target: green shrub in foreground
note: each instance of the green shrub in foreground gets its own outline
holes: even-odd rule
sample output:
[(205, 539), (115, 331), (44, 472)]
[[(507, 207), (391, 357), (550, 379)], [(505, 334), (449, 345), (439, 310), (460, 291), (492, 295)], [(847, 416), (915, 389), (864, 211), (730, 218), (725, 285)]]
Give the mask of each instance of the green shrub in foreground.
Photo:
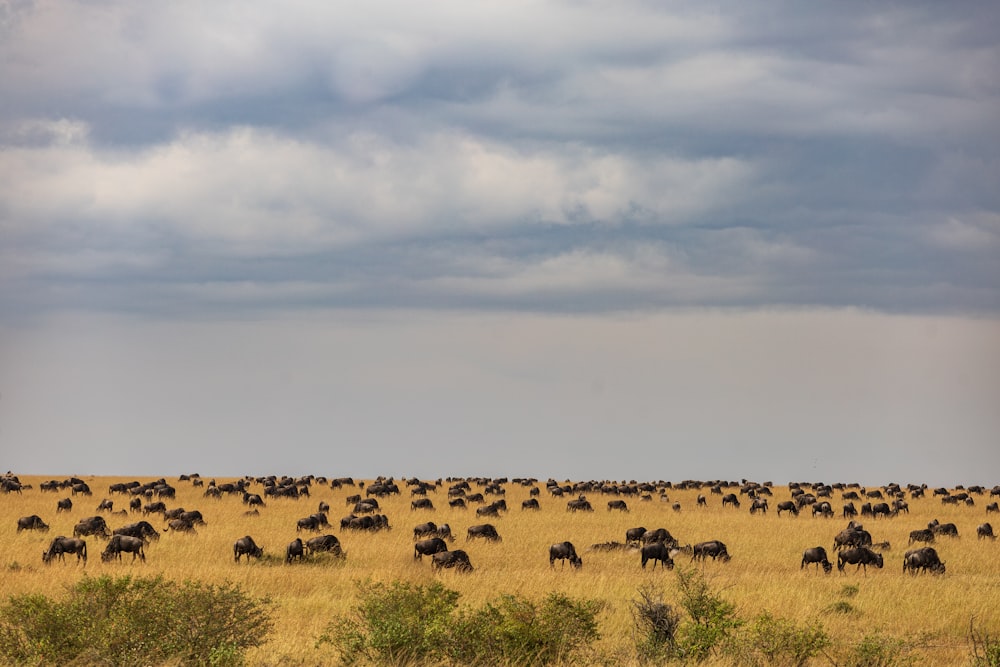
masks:
[(240, 664), (247, 648), (262, 645), (272, 627), (269, 601), (250, 598), (236, 585), (211, 585), (194, 582), (177, 583), (162, 578), (103, 577), (85, 578), (69, 589), (65, 599), (56, 600), (40, 594), (13, 596), (0, 610), (0, 657), (12, 663), (63, 663), (74, 662), (129, 666), (150, 664), (171, 660), (194, 664)]

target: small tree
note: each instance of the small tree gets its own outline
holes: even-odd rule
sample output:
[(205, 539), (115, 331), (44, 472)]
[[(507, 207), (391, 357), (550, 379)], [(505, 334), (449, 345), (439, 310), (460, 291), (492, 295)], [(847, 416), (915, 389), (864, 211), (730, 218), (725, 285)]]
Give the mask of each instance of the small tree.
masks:
[(677, 657), (686, 660), (701, 662), (709, 658), (723, 640), (743, 623), (735, 616), (735, 606), (713, 592), (703, 574), (694, 568), (677, 568), (676, 573), (677, 586), (680, 594), (680, 605), (688, 614), (690, 622), (682, 624), (677, 631), (675, 645)]
[(660, 661), (673, 655), (675, 651), (675, 638), (680, 622), (679, 616), (672, 606), (664, 602), (662, 590), (650, 583), (638, 588), (639, 599), (633, 600), (631, 612), (638, 634), (636, 641), (639, 656), (645, 660)]

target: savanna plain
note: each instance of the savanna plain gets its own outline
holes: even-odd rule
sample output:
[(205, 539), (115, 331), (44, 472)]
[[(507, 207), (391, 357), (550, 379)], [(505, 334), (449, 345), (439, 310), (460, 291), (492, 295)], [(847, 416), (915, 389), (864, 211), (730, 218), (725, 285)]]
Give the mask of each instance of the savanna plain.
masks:
[[(165, 499), (166, 507), (201, 511), (205, 522), (190, 533), (167, 531), (161, 514), (97, 512), (100, 500), (111, 499), (115, 512), (128, 508), (130, 496), (109, 493), (110, 485), (153, 478), (83, 476), (94, 495), (71, 495), (69, 488), (43, 492), (41, 483), (65, 476), (18, 476), (27, 489), (0, 495), (0, 588), (6, 597), (30, 592), (58, 596), (85, 577), (132, 575), (239, 585), (248, 594), (272, 599), (275, 625), (265, 644), (246, 654), (249, 665), (337, 664), (335, 650), (317, 641), (332, 620), (355, 612), (361, 581), (427, 584), (437, 581), (460, 594), (459, 605), (477, 606), (506, 593), (539, 599), (551, 592), (600, 601), (599, 638), (584, 661), (600, 664), (639, 665), (633, 606), (639, 590), (654, 585), (673, 604), (678, 568), (695, 567), (718, 595), (734, 605), (737, 614), (748, 619), (766, 611), (778, 618), (818, 621), (834, 643), (826, 655), (811, 658), (809, 664), (835, 664), (836, 650), (874, 632), (898, 640), (912, 664), (970, 665), (970, 628), (1000, 636), (1000, 543), (977, 537), (977, 526), (999, 515), (986, 513), (991, 491), (972, 496), (973, 504), (947, 504), (927, 489), (924, 498), (904, 494), (909, 510), (887, 518), (859, 517), (884, 556), (884, 568), (837, 570), (833, 538), (848, 524), (842, 513), (844, 488), (832, 491), (833, 517), (813, 516), (808, 506), (797, 516), (776, 513), (776, 503), (792, 498), (789, 485), (770, 486), (769, 511), (750, 514), (750, 500), (737, 485), (723, 490), (740, 496), (740, 507), (726, 505), (708, 486), (685, 488), (659, 483), (648, 499), (586, 490), (593, 512), (568, 512), (567, 501), (578, 497), (578, 490), (556, 498), (544, 483), (502, 483), (503, 495), (485, 495), (487, 504), (503, 496), (509, 509), (492, 518), (477, 517), (477, 502), (464, 509), (448, 507), (448, 479), (426, 493), (435, 509), (412, 509), (412, 487), (397, 477), (400, 493), (379, 498), (380, 513), (388, 517), (391, 530), (353, 531), (340, 528), (340, 518), (353, 509), (347, 497), (365, 493), (372, 480), (335, 488), (324, 478), (302, 480), (310, 495), (295, 499), (268, 497), (257, 515), (249, 514), (241, 494), (211, 497), (191, 480), (167, 479), (177, 497)], [(86, 536), (90, 557), (84, 566), (69, 555), (64, 562), (42, 563), (42, 553), (56, 535), (71, 536), (79, 519), (102, 514), (111, 529), (145, 518), (162, 534), (145, 548), (146, 560), (101, 562), (106, 539)], [(718, 539), (727, 545), (731, 561), (693, 561), (686, 552), (677, 553), (675, 570), (640, 566), (640, 553), (633, 549), (591, 550), (591, 545), (625, 541), (626, 530), (640, 526), (667, 529), (683, 545)], [(456, 539), (448, 548), (467, 551), (473, 571), (433, 570), (429, 558), (414, 560), (414, 525), (429, 521), (449, 524)], [(903, 558), (910, 533), (934, 520), (957, 525), (958, 537), (938, 536), (933, 545), (947, 568), (943, 575), (903, 573)], [(347, 556), (342, 559), (314, 557), (286, 564), (285, 546), (297, 537), (307, 538), (326, 533), (336, 534)], [(570, 540), (583, 560), (580, 568), (549, 560), (550, 544)], [(321, 501), (329, 504), (330, 529), (298, 532), (297, 521), (316, 512)], [(804, 549), (823, 545), (835, 566), (830, 574), (815, 566), (800, 567)], [(264, 549), (264, 558), (234, 561), (233, 543), (248, 534)], [(493, 523), (503, 541), (466, 540), (469, 525)], [(49, 531), (17, 530), (18, 518), (36, 514), (50, 526)], [(522, 510), (532, 487), (538, 487), (539, 510)], [(470, 480), (470, 493), (484, 493), (485, 480)], [(72, 498), (72, 510), (56, 512), (58, 499)], [(625, 500), (629, 511), (607, 509), (610, 500)], [(248, 491), (263, 494), (261, 482), (253, 480)], [(218, 485), (239, 479), (218, 477)], [(716, 656), (708, 664), (728, 664)]]

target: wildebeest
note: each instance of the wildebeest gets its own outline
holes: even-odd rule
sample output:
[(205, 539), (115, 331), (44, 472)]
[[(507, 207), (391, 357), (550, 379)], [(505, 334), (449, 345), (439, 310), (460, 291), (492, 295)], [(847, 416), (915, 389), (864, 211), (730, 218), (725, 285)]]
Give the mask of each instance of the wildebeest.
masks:
[(328, 527), (330, 525), (325, 514), (326, 513), (318, 512), (298, 520), (296, 530), (298, 532), (304, 529), (319, 532), (321, 528)]
[(455, 509), (466, 509), (466, 501), (462, 498), (455, 498), (448, 501), (449, 507)]
[(617, 510), (627, 512), (629, 511), (627, 504), (624, 500), (612, 500), (607, 502), (608, 511)]
[(923, 529), (919, 530), (910, 531), (908, 544), (912, 544), (914, 542), (925, 542), (929, 543), (934, 542), (935, 536), (933, 531), (929, 529)]
[(175, 518), (168, 521), (164, 529), (166, 531), (168, 530), (183, 533), (195, 533), (194, 524), (187, 520), (180, 518)]
[(536, 510), (540, 509), (539, 499), (533, 497), (523, 501), (521, 506), (522, 510), (529, 510), (527, 509)]
[(948, 523), (942, 524), (936, 519), (928, 523), (928, 528), (938, 535), (945, 535), (953, 537), (958, 537), (959, 535), (957, 527), (954, 523)]
[(722, 501), (722, 506), (724, 507), (727, 505), (732, 505), (736, 508), (740, 508), (740, 502), (736, 494), (730, 493), (723, 496)]
[(146, 540), (159, 540), (160, 534), (152, 525), (146, 521), (140, 521), (119, 527), (113, 531), (113, 535), (121, 534)]
[(416, 525), (413, 530), (413, 536), (415, 540), (421, 537), (436, 534), (438, 527), (433, 521)]
[(878, 518), (879, 516), (892, 517), (894, 514), (888, 503), (883, 502), (877, 503), (872, 506), (872, 514), (873, 518)]
[(141, 510), (142, 504), (142, 499), (138, 496), (131, 499), (129, 503), (129, 511), (133, 512)]
[(642, 538), (647, 531), (646, 527), (637, 527), (628, 529), (627, 528), (625, 542), (627, 544), (639, 544)]
[(24, 530), (39, 530), (44, 532), (49, 530), (49, 526), (37, 515), (31, 515), (29, 516), (20, 517), (17, 521), (17, 531), (18, 533)]
[(986, 514), (992, 513), (996, 513), (1000, 512), (1000, 503), (994, 502), (986, 506)]
[(148, 503), (142, 507), (143, 515), (147, 515), (153, 513), (166, 513), (166, 504), (162, 501), (157, 501), (155, 502)]
[(834, 549), (838, 551), (846, 547), (865, 547), (872, 544), (871, 534), (866, 530), (858, 528), (846, 528), (836, 535), (834, 539)]
[(478, 525), (470, 526), (467, 531), (467, 541), (476, 538), (482, 538), (488, 541), (495, 541), (500, 542), (502, 539), (497, 532), (495, 527), (491, 524), (482, 524)]
[(411, 511), (414, 510), (420, 509), (435, 510), (432, 501), (428, 498), (420, 498), (411, 502)]
[(476, 512), (477, 516), (482, 516), (499, 517), (499, 507), (494, 504), (490, 504), (477, 508)]
[(554, 567), (554, 561), (558, 559), (562, 561), (561, 565), (564, 566), (567, 559), (574, 567), (578, 568), (582, 566), (582, 559), (578, 556), (573, 544), (569, 541), (565, 541), (560, 543), (552, 544), (549, 549), (549, 555), (550, 567)]
[(188, 521), (193, 525), (207, 525), (200, 511), (196, 510), (181, 512), (176, 518)]
[(580, 497), (579, 499), (573, 500), (567, 502), (567, 511), (577, 512), (578, 511), (593, 511), (593, 507), (591, 506), (590, 502)]
[(707, 501), (706, 497), (702, 494), (699, 494), (696, 501), (696, 505), (700, 507), (703, 506), (707, 507)]
[(345, 556), (341, 545), (337, 537), (331, 534), (321, 535), (310, 539), (305, 543), (305, 547), (312, 553), (321, 552), (328, 552), (340, 557)]
[(915, 575), (917, 571), (924, 572), (929, 571), (934, 574), (944, 574), (946, 570), (945, 565), (940, 559), (935, 549), (931, 547), (925, 547), (908, 551), (904, 554), (903, 563), (903, 572), (909, 572)]
[(858, 516), (858, 512), (853, 502), (848, 503), (843, 505), (843, 518), (852, 518)]
[(669, 546), (673, 546), (677, 544), (677, 540), (673, 537), (667, 529), (661, 527), (651, 531), (647, 531), (642, 535), (641, 540), (644, 544), (656, 543), (657, 542), (665, 543)]
[(113, 501), (106, 499), (102, 499), (102, 500), (97, 507), (95, 511), (109, 511), (109, 512), (113, 511)]
[(80, 520), (73, 529), (73, 533), (74, 537), (78, 537), (90, 535), (98, 535), (106, 538), (110, 535), (104, 517), (94, 515)]
[(656, 561), (660, 562), (662, 567), (669, 569), (674, 568), (674, 562), (671, 556), (671, 549), (663, 542), (656, 542), (644, 545), (641, 549), (641, 565), (644, 569), (648, 561), (653, 559), (653, 570), (656, 566)]
[(768, 502), (766, 498), (755, 498), (751, 501), (751, 505), (749, 511), (752, 515), (759, 511), (766, 514), (768, 509)]
[(69, 553), (77, 554), (78, 563), (81, 559), (85, 564), (87, 560), (87, 546), (84, 540), (76, 538), (69, 538), (62, 536), (58, 536), (51, 542), (49, 547), (42, 555), (42, 559), (44, 563), (50, 563), (53, 557), (58, 556), (60, 560), (64, 560), (64, 554)]
[(233, 548), (234, 558), (235, 562), (239, 562), (241, 556), (246, 554), (248, 564), (251, 556), (260, 559), (263, 555), (263, 549), (256, 544), (251, 536), (247, 535), (234, 542)]
[(798, 515), (799, 511), (798, 507), (795, 502), (791, 501), (784, 501), (777, 504), (777, 515), (780, 516), (783, 511), (790, 512), (794, 515)]
[(732, 558), (728, 552), (726, 545), (720, 541), (716, 540), (712, 540), (695, 544), (692, 553), (692, 560), (703, 560), (707, 557), (711, 557), (713, 561), (720, 558), (723, 562), (727, 562)]
[(991, 524), (987, 522), (982, 524), (977, 527), (977, 538), (980, 539), (988, 538), (991, 539), (996, 539)]
[(413, 556), (415, 560), (422, 560), (422, 556), (426, 555), (431, 556), (438, 553), (448, 551), (448, 547), (445, 541), (440, 538), (435, 537), (416, 542), (414, 545), (414, 554)]
[(832, 570), (833, 566), (828, 559), (826, 550), (821, 546), (806, 549), (803, 553), (800, 569), (804, 568), (808, 564), (814, 563), (823, 567), (825, 573), (829, 574)]
[(882, 568), (884, 563), (882, 555), (873, 551), (866, 547), (855, 547), (838, 552), (838, 570), (843, 572), (846, 564), (856, 564), (856, 569), (864, 568), (865, 576), (867, 573), (867, 566), (872, 565), (878, 568)]
[(447, 568), (454, 568), (459, 571), (464, 572), (471, 572), (473, 569), (467, 553), (463, 550), (456, 550), (454, 551), (444, 551), (432, 555), (432, 567), (436, 569)]
[(142, 562), (145, 562), (144, 545), (143, 539), (122, 534), (114, 534), (109, 541), (108, 545), (102, 553), (101, 557), (103, 562), (108, 562), (116, 558), (120, 561), (122, 551), (133, 554), (132, 563), (138, 555)]
[(834, 515), (831, 504), (827, 501), (823, 501), (812, 505), (812, 516), (814, 517), (818, 514), (831, 519)]
[(304, 555), (304, 545), (300, 537), (295, 539), (286, 546), (286, 563), (289, 564), (295, 559), (302, 560)]
[(71, 499), (68, 497), (57, 501), (57, 505), (56, 512), (68, 511), (72, 510), (72, 506), (73, 504)]

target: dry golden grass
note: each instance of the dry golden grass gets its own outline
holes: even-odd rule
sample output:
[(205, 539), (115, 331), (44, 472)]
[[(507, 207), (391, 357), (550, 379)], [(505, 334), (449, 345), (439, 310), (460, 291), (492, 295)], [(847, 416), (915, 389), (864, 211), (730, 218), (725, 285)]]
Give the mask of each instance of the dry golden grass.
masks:
[[(987, 519), (984, 496), (975, 507), (942, 505), (936, 498), (910, 500), (910, 515), (865, 522), (876, 542), (889, 541), (885, 569), (862, 573), (849, 566), (844, 574), (799, 569), (804, 548), (823, 544), (833, 559), (832, 538), (846, 523), (843, 519), (776, 516), (773, 504), (790, 496), (786, 487), (775, 487), (771, 512), (753, 517), (746, 509), (722, 508), (719, 496), (709, 496), (709, 507), (696, 508), (697, 490), (672, 490), (669, 500), (681, 502), (682, 512), (673, 511), (669, 503), (628, 499), (630, 513), (606, 511), (606, 497), (590, 493), (595, 513), (566, 513), (566, 500), (548, 496), (543, 487), (540, 512), (519, 509), (529, 490), (507, 483), (508, 512), (498, 520), (480, 520), (473, 510), (448, 509), (445, 488), (429, 495), (438, 509), (411, 511), (409, 491), (380, 501), (394, 529), (376, 533), (340, 531), (337, 520), (349, 510), (344, 499), (359, 489), (313, 486), (311, 498), (269, 500), (259, 517), (247, 517), (240, 497), (205, 498), (201, 489), (172, 479), (178, 497), (167, 506), (201, 510), (207, 523), (196, 535), (166, 534), (147, 548), (147, 563), (101, 563), (102, 539), (87, 538), (91, 560), (82, 568), (73, 559), (45, 566), (39, 556), (54, 535), (70, 535), (77, 520), (94, 514), (101, 497), (113, 498), (117, 509), (129, 499), (106, 494), (109, 484), (133, 478), (87, 477), (95, 496), (75, 498), (72, 512), (56, 514), (56, 501), (70, 492), (42, 493), (38, 485), (49, 477), (20, 477), (34, 489), (0, 497), (0, 586), (6, 594), (33, 592), (56, 594), (86, 575), (130, 573), (214, 582), (235, 581), (252, 594), (271, 597), (277, 604), (277, 624), (268, 645), (250, 654), (251, 664), (329, 664), (330, 648), (313, 647), (328, 621), (351, 610), (358, 580), (430, 582), (436, 578), (462, 594), (461, 602), (475, 606), (504, 592), (539, 598), (550, 591), (603, 600), (600, 651), (614, 663), (635, 663), (630, 605), (640, 585), (654, 580), (673, 595), (671, 571), (641, 569), (637, 552), (590, 553), (586, 548), (593, 543), (624, 540), (625, 529), (636, 526), (667, 527), (683, 544), (718, 538), (728, 545), (733, 561), (700, 565), (716, 589), (747, 618), (767, 609), (778, 616), (802, 620), (819, 618), (835, 641), (850, 645), (874, 629), (919, 644), (918, 659), (925, 664), (962, 665), (968, 657), (967, 633), (972, 616), (981, 629), (1000, 634), (1000, 544), (976, 538), (975, 527)], [(321, 499), (331, 504), (330, 520), (347, 553), (346, 561), (283, 565), (284, 546), (296, 537), (296, 520), (315, 511)], [(450, 524), (457, 540), (452, 548), (466, 548), (476, 569), (472, 574), (432, 573), (428, 560), (412, 560), (412, 526), (428, 520)], [(940, 538), (935, 546), (949, 569), (944, 577), (903, 575), (902, 558), (910, 529), (922, 528), (933, 518), (958, 524), (960, 539)], [(547, 551), (552, 542), (572, 540), (585, 561), (582, 570), (549, 567)], [(271, 558), (250, 564), (233, 562), (232, 542), (249, 533)], [(496, 525), (504, 541), (498, 544), (464, 540), (467, 526), (488, 521)], [(48, 533), (16, 532), (17, 517), (38, 513), (52, 528)], [(857, 610), (851, 614), (830, 613), (829, 606), (844, 599)], [(105, 516), (112, 528), (142, 517)], [(844, 597), (846, 585), (858, 586), (856, 596)], [(158, 515), (151, 515), (156, 528), (163, 527)], [(834, 508), (842, 505), (835, 492)]]

